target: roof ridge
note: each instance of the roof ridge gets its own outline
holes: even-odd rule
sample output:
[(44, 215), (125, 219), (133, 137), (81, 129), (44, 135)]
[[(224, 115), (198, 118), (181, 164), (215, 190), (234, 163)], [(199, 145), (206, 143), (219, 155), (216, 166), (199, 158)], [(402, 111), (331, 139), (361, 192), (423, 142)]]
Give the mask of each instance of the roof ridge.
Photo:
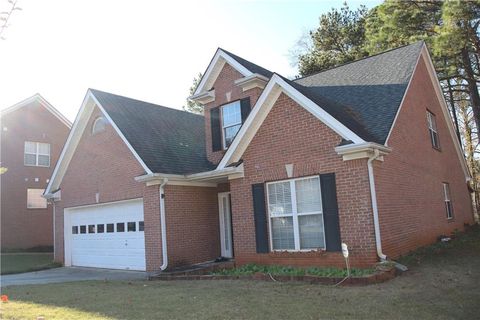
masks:
[(389, 49), (375, 54), (351, 61), (335, 66), (328, 68), (324, 70), (318, 71), (308, 75), (291, 80), (295, 82), (298, 80), (304, 79), (324, 72), (330, 71), (334, 69), (338, 68), (351, 64), (371, 58), (381, 55), (400, 49), (420, 43), (425, 43), (425, 41), (424, 40), (420, 40), (415, 42), (401, 46)]
[(92, 92), (95, 96), (95, 91), (98, 92), (115, 96), (126, 99), (132, 100), (146, 104), (148, 104), (156, 107), (179, 112), (187, 114), (196, 116), (203, 117), (203, 115), (198, 114), (183, 110), (165, 106), (150, 102), (141, 100), (134, 98), (128, 97), (126, 96), (100, 90), (92, 88), (87, 89)]
[(274, 72), (251, 61), (244, 58), (225, 49), (220, 47), (219, 46), (217, 50), (220, 50), (231, 56), (234, 59), (245, 67), (245, 68), (250, 69), (248, 66), (243, 65), (243, 63), (237, 60), (242, 60), (248, 64), (250, 64), (271, 74), (275, 73)]

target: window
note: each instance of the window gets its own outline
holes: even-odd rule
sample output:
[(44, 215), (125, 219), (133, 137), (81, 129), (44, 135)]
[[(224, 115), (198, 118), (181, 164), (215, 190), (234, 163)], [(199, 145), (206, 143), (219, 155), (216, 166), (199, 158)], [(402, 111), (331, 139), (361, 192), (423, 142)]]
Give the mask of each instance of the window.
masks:
[(127, 232), (135, 232), (136, 230), (136, 222), (128, 222), (127, 225)]
[(270, 221), (270, 233), (272, 250), (308, 250), (321, 248), (325, 248), (324, 228), (320, 188), (320, 181), (319, 177), (310, 177), (269, 183), (267, 185), (268, 210)]
[(42, 209), (47, 208), (47, 201), (46, 199), (42, 197), (44, 190), (42, 189), (27, 189), (27, 208), (32, 209)]
[(25, 141), (24, 150), (24, 165), (29, 166), (33, 166), (50, 167), (50, 144), (37, 142)]
[(445, 204), (446, 212), (447, 219), (453, 219), (453, 206), (451, 200), (450, 192), (450, 188), (448, 183), (443, 183), (444, 200)]
[(72, 226), (72, 234), (78, 234), (78, 230), (79, 232), (78, 227), (78, 226)]
[(222, 106), (221, 111), (222, 109), (222, 122), (223, 140), (223, 144), (224, 150), (228, 148), (232, 142), (240, 128), (242, 123), (241, 110), (241, 105), (240, 100), (232, 103)]
[(139, 221), (139, 231), (144, 231), (144, 221)]
[(117, 230), (115, 231), (120, 232), (124, 232), (125, 230), (125, 223), (117, 223)]
[(100, 116), (96, 118), (92, 126), (92, 135), (105, 131), (106, 126), (107, 122), (106, 122), (105, 118)]
[(104, 233), (104, 231), (105, 225), (103, 224), (97, 224), (97, 233)]
[(80, 228), (80, 232), (81, 234), (85, 234), (86, 232), (86, 225), (81, 225)]
[(108, 224), (107, 225), (107, 233), (113, 233), (114, 231), (114, 224), (112, 223)]
[(438, 134), (435, 116), (434, 114), (427, 110), (427, 120), (430, 137), (432, 145), (433, 148), (439, 149), (440, 147)]

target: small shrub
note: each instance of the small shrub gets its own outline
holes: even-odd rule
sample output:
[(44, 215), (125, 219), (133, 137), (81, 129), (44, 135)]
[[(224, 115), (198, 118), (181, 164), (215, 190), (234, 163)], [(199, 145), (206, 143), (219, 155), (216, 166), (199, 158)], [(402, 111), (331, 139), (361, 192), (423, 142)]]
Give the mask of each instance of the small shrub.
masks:
[[(323, 277), (344, 277), (348, 274), (346, 269), (332, 268), (326, 268), (314, 267), (306, 269), (287, 266), (279, 266), (277, 265), (265, 266), (253, 264), (248, 264), (237, 268), (219, 270), (211, 273), (215, 275), (229, 275), (233, 276), (250, 275), (258, 273), (269, 274), (274, 275), (297, 276), (309, 275)], [(360, 269), (354, 268), (350, 270), (352, 276), (359, 277), (369, 275), (374, 273), (375, 269)]]

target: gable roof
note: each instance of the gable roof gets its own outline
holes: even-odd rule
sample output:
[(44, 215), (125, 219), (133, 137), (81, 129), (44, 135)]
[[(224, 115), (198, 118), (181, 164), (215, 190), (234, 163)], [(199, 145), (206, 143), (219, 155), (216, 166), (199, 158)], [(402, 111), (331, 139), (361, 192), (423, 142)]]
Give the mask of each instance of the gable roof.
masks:
[(269, 78), (273, 75), (273, 72), (266, 69), (258, 65), (238, 56), (222, 48), (218, 48), (223, 51), (229, 55), (238, 62), (250, 71), (250, 72), (259, 74)]
[(206, 156), (204, 136), (204, 117), (186, 112), (157, 105), (93, 89), (89, 89), (83, 101), (72, 128), (58, 160), (44, 194), (49, 198), (59, 187), (71, 160), (95, 107), (99, 108), (147, 174), (160, 173), (182, 175), (191, 174), (213, 170), (215, 166), (208, 161)]
[(151, 171), (172, 174), (188, 174), (211, 170), (216, 167), (207, 160), (205, 143), (204, 118), (203, 116), (150, 103), (93, 89), (89, 89), (125, 137), (128, 142)]
[(0, 117), (3, 116), (27, 106), (36, 101), (41, 105), (67, 127), (71, 128), (72, 124), (66, 117), (55, 108), (44, 98), (38, 93), (37, 93), (32, 96), (19, 102), (12, 106), (5, 109), (1, 110)]
[[(324, 108), (340, 121), (367, 140), (381, 144), (385, 143), (418, 60), (424, 43), (420, 41), (409, 45), (394, 49), (305, 77), (294, 80), (298, 90), (315, 101), (322, 99)], [(327, 105), (332, 102), (331, 106)]]
[(215, 53), (203, 75), (192, 97), (198, 96), (200, 94), (210, 90), (226, 62), (245, 77), (254, 76), (262, 76), (269, 79), (274, 73), (266, 69), (249, 61), (227, 51), (221, 48), (218, 48)]

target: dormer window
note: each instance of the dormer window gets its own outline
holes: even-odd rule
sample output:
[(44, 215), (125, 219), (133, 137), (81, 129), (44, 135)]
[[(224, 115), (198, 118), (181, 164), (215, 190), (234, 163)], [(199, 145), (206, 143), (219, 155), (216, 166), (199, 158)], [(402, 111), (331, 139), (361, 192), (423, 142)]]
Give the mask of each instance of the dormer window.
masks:
[(105, 131), (106, 126), (107, 122), (106, 122), (105, 118), (100, 116), (96, 118), (92, 126), (92, 135)]
[(241, 126), (245, 121), (250, 111), (250, 98), (245, 98), (221, 106), (210, 109), (210, 121), (212, 144), (212, 150), (213, 152), (225, 150), (231, 145)]
[(235, 102), (225, 105), (221, 107), (222, 118), (223, 144), (224, 149), (228, 148), (232, 142), (240, 128), (242, 123), (241, 110), (241, 106), (240, 101), (235, 101)]

